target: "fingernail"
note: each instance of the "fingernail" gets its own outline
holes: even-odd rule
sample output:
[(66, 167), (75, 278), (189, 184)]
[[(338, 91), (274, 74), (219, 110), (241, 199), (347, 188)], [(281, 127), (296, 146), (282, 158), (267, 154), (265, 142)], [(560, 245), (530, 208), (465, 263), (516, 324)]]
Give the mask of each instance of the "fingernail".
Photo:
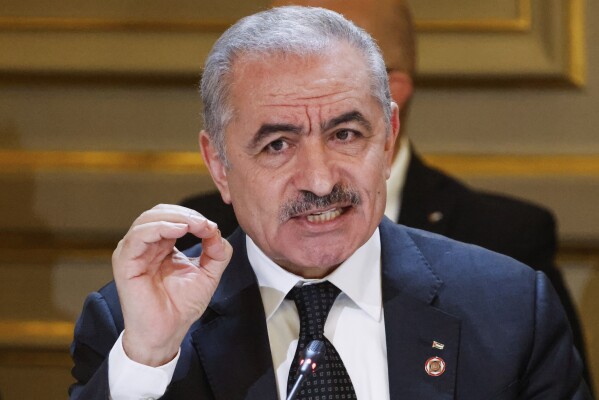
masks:
[(213, 228), (217, 228), (217, 224), (212, 221), (208, 220), (207, 219), (207, 224), (209, 227), (215, 229)]
[(211, 229), (215, 229), (217, 226), (217, 224), (213, 222), (202, 216), (195, 215), (191, 215), (189, 216), (194, 222), (201, 223), (206, 223), (207, 227)]
[(195, 222), (200, 223), (206, 222), (208, 221), (205, 217), (196, 215), (189, 215), (189, 218)]

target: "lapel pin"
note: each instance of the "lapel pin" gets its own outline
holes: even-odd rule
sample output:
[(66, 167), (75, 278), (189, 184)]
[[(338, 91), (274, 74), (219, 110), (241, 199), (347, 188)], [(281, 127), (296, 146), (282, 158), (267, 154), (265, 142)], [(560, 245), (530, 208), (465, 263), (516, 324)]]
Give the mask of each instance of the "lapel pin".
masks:
[(445, 371), (446, 366), (445, 362), (442, 358), (438, 357), (431, 357), (426, 361), (425, 365), (425, 369), (426, 373), (430, 376), (436, 377), (442, 375)]
[(442, 212), (438, 211), (433, 211), (435, 212), (431, 212), (428, 216), (428, 221), (431, 223), (436, 223), (440, 222), (443, 218), (444, 216)]
[(444, 348), (444, 344), (441, 343), (436, 341), (433, 341), (432, 346), (432, 348), (437, 348), (435, 349), (443, 350)]

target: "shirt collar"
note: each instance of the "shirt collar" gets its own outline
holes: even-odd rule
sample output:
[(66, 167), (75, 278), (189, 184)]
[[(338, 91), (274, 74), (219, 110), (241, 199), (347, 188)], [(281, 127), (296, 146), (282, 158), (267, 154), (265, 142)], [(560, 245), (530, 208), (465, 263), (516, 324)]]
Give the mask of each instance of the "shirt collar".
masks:
[(407, 136), (401, 136), (399, 139), (399, 151), (392, 165), (390, 176), (387, 182), (387, 199), (385, 211), (385, 215), (393, 221), (397, 221), (398, 219), (401, 206), (401, 194), (403, 190), (411, 155), (410, 152), (410, 144)]
[(249, 261), (257, 277), (267, 320), (276, 312), (290, 290), (296, 285), (305, 282), (316, 282), (327, 280), (335, 285), (359, 307), (378, 322), (382, 316), (381, 262), (381, 249), (379, 228), (377, 228), (369, 240), (328, 276), (319, 280), (308, 280), (284, 270), (266, 256), (250, 238), (246, 235), (246, 244)]

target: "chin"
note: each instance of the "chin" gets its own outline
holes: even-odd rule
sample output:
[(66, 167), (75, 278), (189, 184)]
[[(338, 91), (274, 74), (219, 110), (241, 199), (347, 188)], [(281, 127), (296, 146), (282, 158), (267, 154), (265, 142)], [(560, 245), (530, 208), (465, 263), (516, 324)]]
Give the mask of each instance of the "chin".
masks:
[(277, 263), (286, 269), (299, 275), (306, 276), (298, 271), (332, 271), (351, 256), (359, 247), (368, 240), (370, 234), (365, 230), (357, 230), (352, 228), (361, 225), (362, 221), (358, 222), (352, 221), (352, 224), (344, 224), (329, 230), (317, 231), (299, 228), (294, 223), (286, 226), (277, 235), (277, 248), (271, 247), (277, 255)]
[(307, 247), (301, 254), (296, 254), (288, 259), (288, 269), (283, 262), (282, 265), (283, 267), (298, 275), (308, 278), (322, 278), (330, 273), (351, 256), (354, 253), (348, 249), (315, 249)]

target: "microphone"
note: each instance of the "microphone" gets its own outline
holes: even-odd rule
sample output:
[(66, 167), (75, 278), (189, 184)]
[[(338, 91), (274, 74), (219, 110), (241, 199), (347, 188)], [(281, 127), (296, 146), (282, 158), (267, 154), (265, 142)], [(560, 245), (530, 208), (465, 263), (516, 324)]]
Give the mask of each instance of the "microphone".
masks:
[(318, 366), (318, 363), (323, 359), (326, 352), (325, 342), (318, 340), (311, 340), (302, 352), (299, 359), (300, 364), (296, 376), (296, 380), (286, 400), (294, 400), (301, 385), (309, 372), (315, 371)]

